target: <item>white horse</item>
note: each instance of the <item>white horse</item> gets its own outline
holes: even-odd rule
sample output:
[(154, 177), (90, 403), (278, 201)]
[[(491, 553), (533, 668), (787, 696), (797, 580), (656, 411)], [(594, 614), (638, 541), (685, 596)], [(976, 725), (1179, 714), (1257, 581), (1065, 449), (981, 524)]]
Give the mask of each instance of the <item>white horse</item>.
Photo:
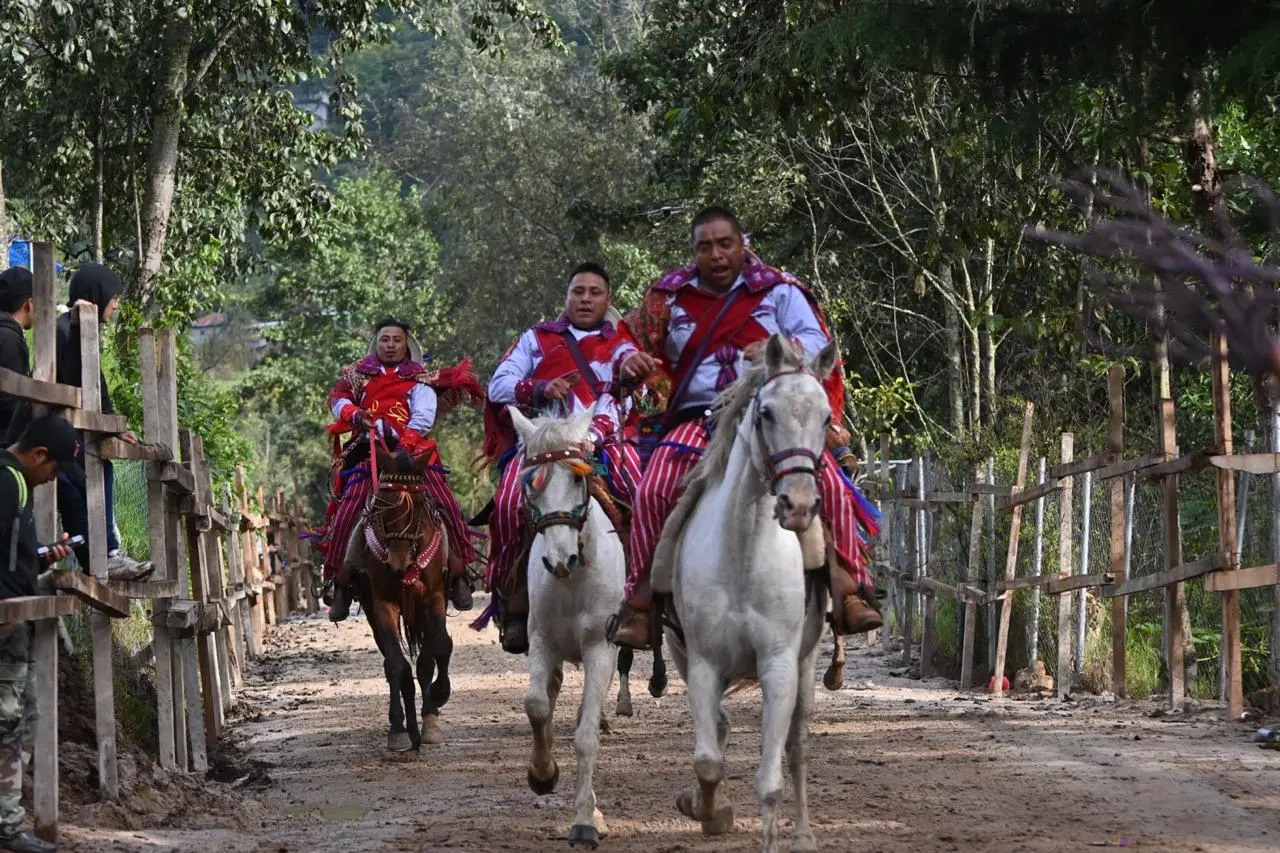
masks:
[(686, 685), (695, 726), (694, 768), (699, 787), (680, 796), (676, 804), (686, 816), (702, 821), (704, 834), (719, 834), (731, 830), (734, 812), (723, 788), (728, 722), (721, 703), (726, 690), (738, 681), (757, 680), (763, 692), (762, 751), (755, 784), (763, 821), (763, 851), (773, 853), (778, 849), (778, 812), (783, 799), (782, 760), (785, 746), (797, 801), (792, 851), (817, 850), (809, 820), (806, 777), (808, 720), (814, 694), (816, 657), (823, 632), (828, 590), (816, 569), (825, 563), (821, 523), (814, 523), (819, 503), (818, 472), (831, 410), (821, 382), (835, 366), (836, 347), (833, 341), (807, 362), (776, 334), (766, 344), (763, 363), (755, 364), (717, 400), (714, 434), (667, 523), (654, 560), (655, 590), (672, 592), (681, 630), (668, 625), (665, 634)]
[[(588, 433), (595, 407), (572, 421), (545, 417), (530, 421), (512, 406), (507, 407), (526, 454), (522, 485), (535, 535), (528, 558), (529, 628), (529, 685), (524, 704), (534, 733), (534, 747), (527, 778), (534, 793), (547, 794), (555, 789), (560, 772), (552, 753), (553, 728), (552, 717), (563, 679), (563, 663), (582, 663), (584, 682), (574, 739), (577, 767), (574, 821), (568, 836), (569, 844), (594, 848), (608, 831), (593, 790), (593, 775), (598, 755), (603, 704), (615, 670), (615, 655), (605, 636), (605, 626), (624, 593), (625, 569), (623, 543), (603, 508), (588, 492), (587, 476), (593, 471)], [(630, 717), (631, 701), (625, 680), (616, 712)]]

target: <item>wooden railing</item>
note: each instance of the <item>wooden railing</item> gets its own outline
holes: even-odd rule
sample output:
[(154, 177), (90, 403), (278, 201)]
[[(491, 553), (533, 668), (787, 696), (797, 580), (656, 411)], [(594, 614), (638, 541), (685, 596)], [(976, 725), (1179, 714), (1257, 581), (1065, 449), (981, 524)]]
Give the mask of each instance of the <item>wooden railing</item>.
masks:
[[(33, 812), (37, 834), (56, 841), (58, 814), (58, 618), (89, 607), (100, 795), (108, 801), (119, 798), (111, 619), (132, 618), (135, 601), (151, 602), (160, 766), (170, 769), (203, 773), (225, 725), (225, 716), (242, 681), (242, 662), (259, 654), (263, 636), (275, 622), (296, 611), (316, 613), (309, 552), (298, 540), (304, 523), (298, 505), (287, 506), (282, 490), (269, 502), (259, 487), (252, 502), (240, 471), (234, 488), (215, 493), (200, 438), (179, 428), (175, 331), (142, 329), (139, 355), (145, 415), (144, 444), (134, 445), (119, 437), (129, 429), (125, 417), (101, 412), (98, 307), (77, 305), (84, 388), (56, 385), (55, 288), (52, 244), (34, 245), (35, 360), (32, 378), (0, 368), (0, 393), (32, 402), (38, 414), (57, 410), (84, 433), (89, 565), (79, 570), (55, 569), (41, 574), (36, 596), (0, 600), (0, 622), (33, 621), (36, 702), (40, 711), (35, 734)], [(156, 569), (148, 580), (135, 583), (107, 577), (107, 523), (103, 461), (140, 459), (147, 464), (150, 555)], [(54, 542), (57, 531), (56, 484), (36, 488), (33, 499), (40, 542)]]

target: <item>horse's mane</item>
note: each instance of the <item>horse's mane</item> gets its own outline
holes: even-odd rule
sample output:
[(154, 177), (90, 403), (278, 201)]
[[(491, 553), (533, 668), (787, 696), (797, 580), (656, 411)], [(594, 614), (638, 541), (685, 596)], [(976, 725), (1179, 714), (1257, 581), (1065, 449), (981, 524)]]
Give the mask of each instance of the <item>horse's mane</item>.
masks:
[[(699, 461), (683, 480), (683, 492), (666, 520), (653, 559), (652, 579), (656, 591), (667, 592), (672, 580), (671, 569), (676, 541), (686, 521), (711, 480), (726, 470), (739, 425), (752, 401), (759, 386), (768, 375), (766, 361), (762, 358), (750, 365), (736, 381), (720, 393), (713, 404), (709, 420), (712, 431), (711, 438)], [(780, 370), (797, 368), (803, 365), (803, 358), (786, 345)]]
[(565, 448), (577, 440), (574, 430), (575, 419), (563, 419), (545, 415), (532, 420), (533, 430), (525, 441), (525, 456), (535, 456)]

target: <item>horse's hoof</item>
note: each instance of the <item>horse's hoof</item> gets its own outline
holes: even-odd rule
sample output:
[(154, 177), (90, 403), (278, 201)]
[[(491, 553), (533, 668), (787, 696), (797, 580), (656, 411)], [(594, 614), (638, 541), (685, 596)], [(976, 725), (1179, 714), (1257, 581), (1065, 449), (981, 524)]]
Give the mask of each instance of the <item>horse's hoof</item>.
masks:
[(558, 764), (553, 764), (553, 772), (550, 778), (545, 780), (539, 779), (535, 776), (532, 768), (528, 769), (527, 778), (529, 786), (534, 793), (540, 795), (547, 795), (553, 793), (557, 786), (560, 773)]
[(429, 686), (428, 692), (432, 700), (437, 707), (443, 707), (448, 701), (451, 695), (451, 685), (449, 679), (438, 679)]
[(630, 698), (624, 699), (619, 699), (616, 706), (615, 713), (616, 716), (627, 717), (629, 718), (633, 716), (633, 708)]
[(582, 847), (593, 850), (599, 848), (600, 835), (596, 827), (589, 824), (576, 824), (571, 829), (568, 836), (568, 844), (573, 847)]
[(654, 698), (661, 698), (666, 692), (668, 685), (668, 679), (665, 674), (659, 675), (656, 674), (651, 677), (648, 688), (650, 695)]
[(428, 715), (425, 720), (425, 727), (426, 731), (424, 741), (427, 745), (442, 745), (445, 741), (439, 726), (439, 719), (437, 715)]
[(394, 752), (405, 752), (415, 747), (408, 732), (401, 732), (393, 732), (388, 734), (387, 743), (388, 750)]
[(726, 834), (733, 830), (734, 818), (733, 809), (730, 804), (716, 811), (711, 820), (702, 821), (702, 831), (705, 836), (717, 836)]
[(811, 830), (804, 833), (794, 833), (790, 847), (790, 853), (817, 853), (818, 849), (816, 839)]
[(844, 675), (844, 664), (832, 663), (825, 672), (823, 683), (825, 688), (830, 691), (835, 691), (839, 690), (843, 687)]

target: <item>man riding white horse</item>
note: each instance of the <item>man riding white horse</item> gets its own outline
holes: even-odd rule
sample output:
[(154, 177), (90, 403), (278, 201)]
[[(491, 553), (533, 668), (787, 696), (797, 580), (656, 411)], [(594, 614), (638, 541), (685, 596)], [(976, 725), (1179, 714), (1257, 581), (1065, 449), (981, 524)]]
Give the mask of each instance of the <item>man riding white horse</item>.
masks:
[(426, 490), (442, 512), (449, 543), (448, 564), (452, 580), (449, 598), (460, 611), (473, 607), (471, 590), (465, 574), (466, 566), (477, 558), (463, 514), (448, 484), (435, 442), (427, 435), (438, 417), (461, 403), (481, 404), (484, 393), (466, 360), (453, 367), (431, 370), (424, 365), (422, 352), (407, 323), (389, 318), (379, 323), (366, 357), (345, 367), (328, 400), (335, 422), (329, 427), (334, 443), (332, 494), (324, 526), (314, 535), (324, 556), (325, 602), (330, 605), (329, 619), (336, 622), (347, 618), (352, 600), (347, 555), (350, 538), (370, 495), (369, 437), (372, 430), (388, 448), (430, 459), (423, 475)]
[(619, 367), (629, 363), (632, 375), (641, 377), (635, 342), (606, 318), (611, 308), (611, 284), (604, 267), (588, 261), (570, 272), (564, 311), (555, 321), (539, 323), (524, 332), (510, 347), (489, 381), (485, 457), (502, 468), (489, 521), (491, 541), (485, 586), (496, 593), (490, 608), (472, 626), (481, 629), (496, 609), (502, 609), (501, 642), (505, 651), (522, 655), (527, 649), (527, 579), (521, 553), (526, 540), (523, 529), (525, 504), (519, 480), (525, 454), (517, 445), (506, 404), (518, 405), (527, 416), (557, 414), (564, 416), (580, 414), (594, 403), (596, 413), (588, 434), (596, 456), (603, 464), (611, 496), (630, 506), (640, 473), (636, 449), (624, 440), (622, 429), (626, 413), (626, 401), (619, 399), (615, 380)]
[[(696, 215), (691, 229), (695, 263), (669, 273), (651, 287), (642, 302), (623, 322), (642, 350), (622, 367), (622, 380), (634, 380), (652, 373), (648, 384), (664, 413), (646, 416), (637, 439), (648, 458), (636, 496), (630, 540), (631, 562), (626, 595), (611, 640), (634, 649), (650, 648), (650, 562), (668, 514), (680, 495), (682, 478), (694, 467), (708, 440), (707, 414), (718, 393), (732, 383), (743, 363), (759, 360), (769, 334), (780, 332), (810, 358), (832, 339), (815, 299), (796, 277), (764, 264), (746, 245), (737, 216), (723, 207), (708, 207)], [(858, 527), (872, 537), (878, 530), (878, 513), (841, 470), (834, 457), (847, 454), (847, 434), (835, 428), (829, 434), (821, 473), (820, 512), (833, 546), (836, 566), (827, 562), (832, 589), (833, 624), (840, 634), (861, 633), (881, 626), (873, 585), (866, 567), (867, 544)], [(824, 383), (837, 427), (844, 400), (843, 371), (836, 368)]]

